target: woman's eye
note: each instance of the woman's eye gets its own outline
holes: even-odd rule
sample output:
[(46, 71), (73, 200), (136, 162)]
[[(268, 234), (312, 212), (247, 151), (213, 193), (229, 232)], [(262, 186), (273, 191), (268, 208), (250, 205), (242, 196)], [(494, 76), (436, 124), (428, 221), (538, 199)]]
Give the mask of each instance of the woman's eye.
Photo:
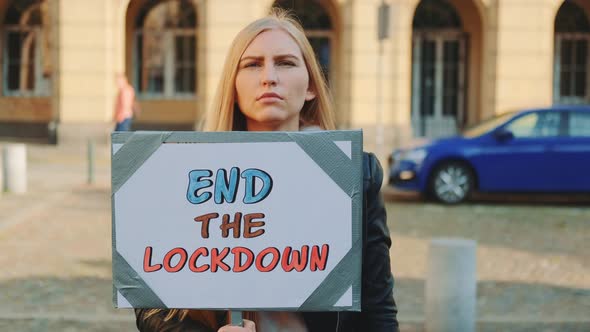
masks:
[(281, 61), (277, 63), (279, 64), (277, 65), (284, 66), (295, 66), (295, 63), (291, 61)]
[(244, 65), (244, 68), (250, 68), (259, 67), (260, 65), (260, 63), (258, 62), (249, 62)]

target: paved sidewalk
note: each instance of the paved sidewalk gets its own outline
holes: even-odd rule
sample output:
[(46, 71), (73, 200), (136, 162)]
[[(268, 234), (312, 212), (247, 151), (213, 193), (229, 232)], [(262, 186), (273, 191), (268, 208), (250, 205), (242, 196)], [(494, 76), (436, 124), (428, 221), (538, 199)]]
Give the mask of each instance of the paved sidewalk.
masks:
[(40, 145), (28, 145), (28, 192), (22, 196), (6, 193), (0, 196), (0, 253), (0, 266), (4, 267), (0, 272), (0, 331), (131, 331), (135, 329), (131, 310), (115, 310), (111, 302), (112, 286), (111, 281), (110, 152), (106, 146), (96, 146), (96, 176), (94, 185), (87, 185), (87, 147), (60, 147)]
[[(59, 147), (39, 145), (28, 145), (29, 189), (25, 195), (0, 194), (0, 267), (0, 331), (135, 331), (132, 311), (114, 309), (111, 302), (112, 287), (111, 278), (110, 149), (105, 146), (96, 146), (96, 182), (91, 185), (87, 185), (86, 147)], [(569, 277), (559, 281), (572, 286), (568, 288), (558, 287), (517, 287), (511, 284), (496, 286), (502, 283), (489, 280), (479, 285), (478, 310), (478, 331), (590, 331), (590, 318), (585, 314), (590, 307), (587, 267), (581, 266)], [(406, 206), (399, 203), (388, 203), (388, 209), (396, 219), (393, 229), (395, 263), (394, 270), (398, 279), (396, 286), (396, 298), (400, 304), (402, 331), (423, 331), (423, 271), (416, 267), (424, 260), (427, 237), (438, 232), (436, 225), (424, 222), (425, 228), (412, 228), (416, 218), (428, 219), (428, 212), (436, 215), (445, 214), (437, 206)], [(538, 274), (538, 266), (528, 270), (519, 268), (529, 258), (518, 254), (512, 259), (505, 259), (512, 265), (509, 274)], [(482, 250), (483, 254), (512, 255), (511, 251), (502, 251), (504, 244), (497, 243)], [(572, 246), (567, 253), (575, 251), (578, 243), (585, 243), (582, 238), (590, 225), (585, 223), (582, 235), (572, 233)], [(485, 276), (495, 277), (493, 261), (481, 266)], [(501, 217), (504, 210), (483, 207), (485, 214), (496, 213)], [(574, 210), (569, 219), (582, 218), (590, 214), (584, 209), (578, 216)], [(570, 302), (571, 310), (560, 310), (563, 297)], [(544, 310), (560, 312), (556, 315), (543, 315)], [(499, 235), (508, 226), (500, 221)], [(462, 218), (451, 214), (461, 210), (455, 209), (449, 216), (454, 219)], [(493, 233), (482, 226), (481, 232)]]

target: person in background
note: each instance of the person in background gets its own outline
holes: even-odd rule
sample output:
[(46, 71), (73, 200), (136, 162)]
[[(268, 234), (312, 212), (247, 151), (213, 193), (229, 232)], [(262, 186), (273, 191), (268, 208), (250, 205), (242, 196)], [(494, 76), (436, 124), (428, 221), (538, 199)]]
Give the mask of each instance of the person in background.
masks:
[(115, 127), (114, 131), (129, 131), (131, 128), (134, 112), (137, 113), (139, 109), (135, 99), (135, 92), (133, 87), (129, 83), (126, 76), (123, 74), (117, 74), (116, 80), (117, 86), (117, 94), (113, 119), (115, 123)]
[[(333, 106), (328, 88), (312, 49), (299, 23), (282, 10), (276, 9), (269, 16), (255, 21), (239, 32), (230, 47), (214, 101), (205, 123), (205, 131), (273, 131), (326, 130), (335, 130)], [(244, 326), (228, 326), (228, 313), (223, 311), (180, 309), (135, 309), (137, 327), (140, 331), (243, 332), (293, 331), (378, 332), (398, 332), (397, 309), (393, 296), (394, 280), (391, 272), (389, 251), (391, 242), (384, 205), (380, 193), (383, 174), (378, 161), (373, 154), (363, 153), (363, 164), (364, 201), (363, 208), (363, 255), (361, 301), (361, 312), (244, 312)]]

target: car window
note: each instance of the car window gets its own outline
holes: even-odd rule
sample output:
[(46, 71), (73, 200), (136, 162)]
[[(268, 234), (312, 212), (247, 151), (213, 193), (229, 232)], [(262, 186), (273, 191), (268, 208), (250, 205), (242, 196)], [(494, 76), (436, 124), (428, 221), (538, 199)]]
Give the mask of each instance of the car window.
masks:
[(571, 112), (569, 120), (569, 136), (583, 137), (582, 136), (586, 137), (590, 137), (590, 112)]
[(513, 112), (505, 113), (497, 115), (471, 127), (464, 130), (462, 134), (464, 137), (471, 138), (477, 137), (482, 135), (503, 124), (509, 119), (515, 115), (514, 111)]
[(560, 113), (554, 112), (533, 112), (519, 118), (510, 123), (506, 128), (513, 133), (516, 138), (552, 137), (559, 135), (560, 117)]

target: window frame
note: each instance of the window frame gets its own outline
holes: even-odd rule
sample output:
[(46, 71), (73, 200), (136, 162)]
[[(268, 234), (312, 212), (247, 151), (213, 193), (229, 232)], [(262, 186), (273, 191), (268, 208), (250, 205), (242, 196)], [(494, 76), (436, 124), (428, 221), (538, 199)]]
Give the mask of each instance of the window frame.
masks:
[[(133, 67), (132, 76), (138, 99), (143, 100), (170, 99), (179, 100), (194, 100), (198, 98), (198, 35), (197, 31), (198, 27), (197, 25), (193, 28), (165, 28), (161, 30), (135, 28), (133, 34), (133, 40), (132, 63)], [(144, 33), (162, 33), (163, 63), (163, 92), (153, 92), (143, 91), (140, 79), (139, 71), (146, 71), (143, 59), (140, 66), (139, 59), (139, 51), (138, 38), (143, 38)], [(195, 85), (193, 92), (179, 92), (175, 91), (176, 87), (175, 73), (176, 63), (176, 51), (175, 38), (178, 36), (186, 36), (193, 37), (195, 41), (194, 60), (193, 64), (195, 75), (194, 79)]]
[[(553, 99), (554, 104), (575, 105), (590, 103), (590, 33), (580, 32), (574, 33), (555, 33), (554, 60), (554, 66)], [(572, 96), (562, 96), (561, 93), (561, 59), (562, 47), (564, 40), (572, 41), (574, 42), (585, 39), (587, 52), (586, 57), (586, 68), (584, 68), (586, 76), (586, 84), (584, 97)], [(574, 81), (573, 89), (575, 92), (575, 76), (569, 79)]]
[[(335, 50), (335, 32), (331, 29), (329, 30), (314, 29), (310, 30), (305, 30), (304, 32), (307, 39), (310, 40), (310, 38), (323, 38), (327, 39), (329, 46), (329, 53), (330, 51), (329, 59), (328, 68), (324, 68), (320, 62), (319, 54), (316, 55), (316, 59), (318, 63), (322, 68), (322, 72), (327, 71), (327, 74), (325, 78), (328, 84), (331, 85), (333, 80), (333, 70), (335, 59), (334, 48)], [(316, 51), (314, 48), (314, 52)]]
[[(466, 110), (467, 79), (466, 74), (468, 63), (468, 36), (464, 31), (455, 29), (443, 29), (437, 30), (427, 29), (413, 30), (412, 44), (411, 95), (411, 124), (414, 137), (437, 137), (447, 135), (452, 131), (456, 134), (460, 132), (465, 120)], [(445, 88), (444, 83), (444, 69), (446, 68), (444, 60), (444, 46), (446, 42), (458, 42), (459, 50), (457, 62), (457, 69), (458, 78), (456, 90), (457, 100), (456, 115), (444, 115), (443, 109)], [(422, 107), (426, 91), (423, 87), (423, 49), (421, 44), (425, 41), (430, 41), (434, 43), (435, 55), (432, 65), (434, 70), (433, 105), (432, 114), (425, 114)], [(449, 123), (454, 121), (454, 129), (449, 129)], [(430, 127), (427, 122), (433, 122)]]
[[(42, 26), (31, 26), (5, 25), (2, 28), (2, 44), (3, 48), (2, 57), (2, 95), (9, 97), (49, 97), (51, 94), (51, 86), (52, 80), (43, 76), (43, 66), (42, 59), (44, 55), (43, 50), (44, 35)], [(31, 31), (34, 33), (34, 61), (33, 65), (34, 75), (34, 88), (31, 90), (15, 90), (9, 89), (9, 63), (11, 60), (9, 54), (8, 35), (11, 33), (24, 33)], [(22, 53), (21, 60), (22, 62)]]

